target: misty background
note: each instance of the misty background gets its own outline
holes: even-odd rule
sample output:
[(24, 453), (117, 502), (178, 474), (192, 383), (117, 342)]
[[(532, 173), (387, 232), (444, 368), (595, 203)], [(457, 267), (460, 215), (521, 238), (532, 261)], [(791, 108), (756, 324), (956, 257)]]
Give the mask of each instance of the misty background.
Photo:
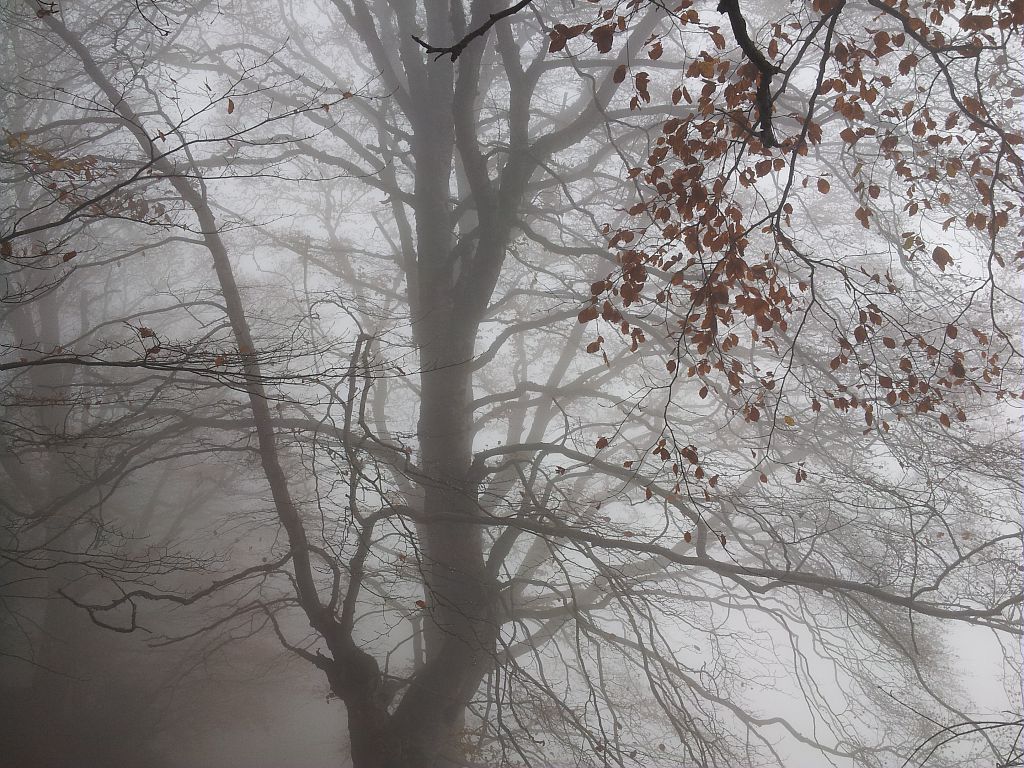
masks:
[(1021, 765), (1021, 503), (1019, 221), (1019, 18), (995, 4), (991, 29), (961, 6), (939, 12), (944, 46), (899, 34), (915, 8), (750, 1), (734, 10), (776, 63), (772, 141), (758, 110), (758, 71), (719, 7), (536, 2), (503, 19), (452, 57), (420, 45), (451, 45), (488, 22), (501, 4), (394, 0), (48, 3), (3, 4), (0, 386), (0, 764), (15, 766), (374, 766), (782, 766), (786, 768)]

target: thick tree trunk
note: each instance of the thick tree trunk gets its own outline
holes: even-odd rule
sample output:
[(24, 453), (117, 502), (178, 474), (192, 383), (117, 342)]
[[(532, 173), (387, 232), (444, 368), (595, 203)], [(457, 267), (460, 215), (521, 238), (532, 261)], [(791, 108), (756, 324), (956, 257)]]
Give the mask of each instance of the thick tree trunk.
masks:
[(471, 359), (477, 324), (474, 318), (459, 318), (447, 312), (448, 320), (423, 323), (421, 330), (421, 408), (419, 425), (420, 459), (424, 475), (424, 509), (418, 528), (424, 562), (428, 619), (425, 641), (426, 662), (416, 675), (391, 720), (391, 731), (403, 744), (400, 766), (432, 767), (460, 727), (465, 709), (492, 662), (498, 629), (496, 620), (497, 588), (486, 569), (483, 535), (477, 517), (479, 513), (475, 489), (466, 478), (472, 458), (472, 372), (468, 363)]
[[(490, 289), (470, 303), (465, 300), (465, 285), (460, 279), (480, 255), (464, 221), (458, 222), (463, 240), (457, 241), (450, 185), (454, 170), (453, 67), (450, 62), (436, 62), (423, 70), (422, 89), (411, 95), (416, 173), (414, 194), (416, 225), (416, 262), (408, 275), (414, 334), (420, 356), (420, 409), (417, 429), (423, 505), (417, 527), (425, 584), (424, 664), (411, 679), (388, 723), (386, 737), (399, 746), (384, 746), (381, 757), (367, 756), (365, 766), (395, 768), (432, 768), (461, 726), (466, 707), (493, 662), (498, 630), (497, 618), (498, 589), (486, 569), (485, 550), (475, 486), (467, 480), (473, 452), (472, 360), (482, 307), (486, 307)], [(439, 35), (451, 21), (440, 5), (428, 10), (429, 23)]]

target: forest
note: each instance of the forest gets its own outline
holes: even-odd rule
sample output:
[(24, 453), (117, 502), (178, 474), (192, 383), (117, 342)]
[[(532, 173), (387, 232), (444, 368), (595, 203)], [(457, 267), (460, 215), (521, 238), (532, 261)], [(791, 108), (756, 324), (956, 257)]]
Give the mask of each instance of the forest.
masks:
[(0, 24), (0, 764), (28, 768), (1004, 768), (1024, 765), (1021, 638), (1024, 589), (1022, 300), (1024, 180), (1024, 0), (58, 0), (4, 0)]

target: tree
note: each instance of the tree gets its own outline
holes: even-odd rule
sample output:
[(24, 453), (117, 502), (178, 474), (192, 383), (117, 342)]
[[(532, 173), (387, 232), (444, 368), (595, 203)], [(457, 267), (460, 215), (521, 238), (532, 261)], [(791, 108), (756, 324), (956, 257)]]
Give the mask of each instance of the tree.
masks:
[[(21, 72), (16, 92), (52, 110), (8, 130), (6, 159), (28, 190), (3, 230), (4, 258), (20, 282), (5, 320), (9, 392), (37, 370), (62, 376), (60, 406), (38, 430), (48, 441), (101, 436), (74, 464), (98, 463), (61, 496), (77, 511), (85, 492), (105, 493), (100, 516), (132, 517), (109, 500), (146, 463), (238, 454), (239, 489), (221, 488), (203, 514), (182, 505), (182, 530), (223, 529), (223, 500), (255, 501), (237, 522), (247, 542), (268, 534), (258, 555), (232, 551), (217, 573), (157, 520), (139, 523), (155, 560), (128, 543), (102, 543), (123, 562), (165, 565), (142, 576), (96, 565), (96, 543), (42, 550), (71, 574), (48, 586), (104, 626), (130, 632), (153, 622), (175, 637), (261, 627), (322, 672), (346, 708), (353, 765), (540, 764), (573, 758), (595, 764), (787, 765), (787, 751), (805, 745), (834, 760), (881, 766), (914, 754), (919, 718), (887, 697), (889, 687), (913, 690), (912, 702), (965, 719), (955, 686), (941, 686), (943, 649), (934, 627), (961, 622), (1019, 635), (1019, 479), (1012, 382), (1018, 371), (1011, 226), (1020, 192), (1019, 138), (1010, 121), (1017, 6), (932, 8), (934, 31), (908, 7), (821, 3), (785, 16), (724, 2), (716, 12), (643, 3), (595, 8), (343, 1), (284, 9), (250, 2), (245, 14), (130, 4), (94, 11), (28, 4), (13, 15), (60, 63), (47, 83)], [(137, 303), (73, 321), (62, 300), (46, 330), (24, 331), (14, 321), (50, 296), (79, 296), (111, 259), (139, 265), (126, 290)], [(125, 385), (122, 370), (155, 395), (84, 420), (83, 386), (105, 394)], [(213, 292), (199, 268), (165, 276), (161, 304), (137, 286), (154, 257), (212, 266)], [(27, 500), (5, 509), (18, 533), (4, 549), (16, 577), (41, 549), (22, 538)], [(161, 606), (217, 607), (187, 632), (161, 620)], [(88, 329), (129, 322), (126, 339), (102, 339)], [(28, 448), (17, 446), (4, 466), (11, 483)], [(1012, 748), (994, 740), (981, 746), (997, 756)], [(738, 49), (715, 25), (723, 14)], [(35, 268), (45, 289), (19, 277)]]

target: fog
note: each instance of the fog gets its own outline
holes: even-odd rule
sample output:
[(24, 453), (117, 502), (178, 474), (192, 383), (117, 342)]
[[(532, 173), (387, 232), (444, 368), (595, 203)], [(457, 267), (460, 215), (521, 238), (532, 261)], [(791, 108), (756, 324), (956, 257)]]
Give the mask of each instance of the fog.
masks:
[(374, 0), (33, 3), (3, 5), (0, 281), (0, 765), (21, 766), (388, 768), (647, 766), (718, 768), (938, 768), (1024, 765), (1022, 708), (1021, 223), (1021, 13), (1014, 4), (843, 2), (602, 3)]

